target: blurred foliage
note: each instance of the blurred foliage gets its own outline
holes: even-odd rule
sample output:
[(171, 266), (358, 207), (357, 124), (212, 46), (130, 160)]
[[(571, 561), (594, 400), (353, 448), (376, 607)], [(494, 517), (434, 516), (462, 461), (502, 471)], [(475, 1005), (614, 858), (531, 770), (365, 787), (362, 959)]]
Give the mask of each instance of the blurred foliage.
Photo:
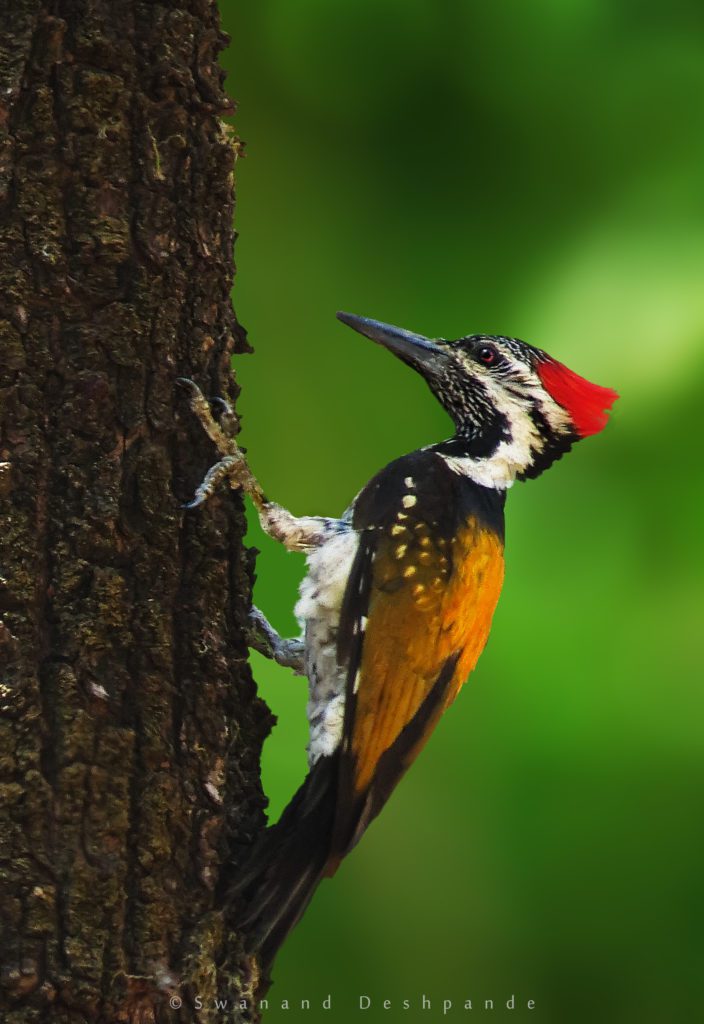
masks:
[[(266, 490), (297, 513), (337, 514), (386, 460), (448, 434), (446, 417), (411, 371), (334, 320), (338, 307), (449, 338), (476, 331), (514, 334), (549, 350), (575, 369), (623, 394), (605, 434), (587, 441), (538, 481), (516, 487), (508, 498), (507, 580), (487, 650), (467, 687), (382, 815), (332, 883), (325, 883), (277, 962), (271, 999), (313, 999), (310, 1012), (271, 1010), (270, 1019), (356, 1020), (359, 994), (376, 999), (368, 1019), (439, 1020), (441, 999), (536, 999), (537, 1010), (494, 1011), (501, 1019), (652, 1024), (701, 1019), (704, 958), (702, 860), (703, 844), (701, 425), (704, 347), (704, 10), (699, 0), (618, 0), (336, 0), (221, 0), (224, 22), (234, 41), (224, 58), (247, 156), (238, 164), (236, 307), (256, 352), (237, 361), (246, 446)], [(305, 684), (257, 658), (256, 675), (280, 721), (265, 749), (265, 779), (275, 816), (305, 774)], [(256, 599), (285, 634), (295, 631), (292, 609), (304, 561), (279, 549), (252, 526), (252, 542), (261, 548)], [(333, 1013), (314, 1007), (332, 992)], [(432, 1012), (419, 1009), (422, 993), (434, 1000)]]

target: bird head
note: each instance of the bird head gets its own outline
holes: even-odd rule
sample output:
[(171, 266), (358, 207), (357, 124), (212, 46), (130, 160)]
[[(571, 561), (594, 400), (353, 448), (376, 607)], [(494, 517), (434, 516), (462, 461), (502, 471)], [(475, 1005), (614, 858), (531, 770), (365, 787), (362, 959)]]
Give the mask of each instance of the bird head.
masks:
[(535, 477), (568, 451), (576, 441), (600, 431), (607, 424), (607, 412), (619, 396), (611, 389), (592, 384), (543, 351), (517, 339), (500, 336), (471, 335), (454, 340), (433, 339), (363, 317), (340, 312), (337, 319), (385, 347), (420, 374), (454, 421), (456, 432), (454, 438), (438, 447), (458, 468), (481, 483), (496, 487), (509, 487), (515, 480)]

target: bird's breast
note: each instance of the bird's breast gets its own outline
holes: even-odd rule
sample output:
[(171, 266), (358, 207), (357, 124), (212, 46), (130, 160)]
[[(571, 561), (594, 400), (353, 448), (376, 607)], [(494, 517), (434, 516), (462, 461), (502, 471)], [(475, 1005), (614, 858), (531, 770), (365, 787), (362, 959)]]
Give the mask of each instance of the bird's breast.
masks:
[(338, 630), (341, 606), (359, 542), (359, 534), (349, 526), (332, 536), (307, 556), (308, 572), (300, 586), (300, 597), (294, 611), (304, 633), (306, 673), (309, 681), (309, 699), (307, 707), (309, 730), (308, 760), (311, 766), (322, 756), (330, 756), (339, 744), (342, 732), (346, 683), (346, 667), (339, 664), (337, 653)]

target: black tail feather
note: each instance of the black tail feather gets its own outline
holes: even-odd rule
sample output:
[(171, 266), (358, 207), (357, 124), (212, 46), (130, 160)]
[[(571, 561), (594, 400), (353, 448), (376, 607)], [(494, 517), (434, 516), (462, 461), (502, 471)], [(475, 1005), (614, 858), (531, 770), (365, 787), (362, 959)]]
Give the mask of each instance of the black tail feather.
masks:
[(338, 756), (322, 758), (314, 765), (305, 781), (288, 804), (277, 823), (262, 834), (237, 877), (232, 894), (236, 907), (234, 924), (245, 939), (248, 951), (256, 954), (263, 972), (268, 972), (277, 952), (304, 912), (325, 872), (329, 858), (334, 819), (338, 773)]

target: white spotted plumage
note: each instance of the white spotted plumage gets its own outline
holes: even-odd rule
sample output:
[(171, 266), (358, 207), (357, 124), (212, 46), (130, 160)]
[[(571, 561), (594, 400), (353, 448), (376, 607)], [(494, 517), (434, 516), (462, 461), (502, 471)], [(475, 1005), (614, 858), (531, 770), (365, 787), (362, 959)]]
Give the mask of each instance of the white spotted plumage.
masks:
[[(309, 682), (309, 698), (307, 708), (309, 727), (308, 761), (311, 766), (322, 756), (331, 756), (340, 743), (344, 717), (346, 682), (346, 667), (339, 664), (337, 654), (338, 627), (342, 602), (359, 542), (359, 535), (346, 520), (340, 520), (338, 531), (308, 555), (308, 574), (301, 583), (300, 594), (295, 610), (305, 638), (305, 669)], [(358, 629), (364, 630), (365, 621), (359, 621)]]

